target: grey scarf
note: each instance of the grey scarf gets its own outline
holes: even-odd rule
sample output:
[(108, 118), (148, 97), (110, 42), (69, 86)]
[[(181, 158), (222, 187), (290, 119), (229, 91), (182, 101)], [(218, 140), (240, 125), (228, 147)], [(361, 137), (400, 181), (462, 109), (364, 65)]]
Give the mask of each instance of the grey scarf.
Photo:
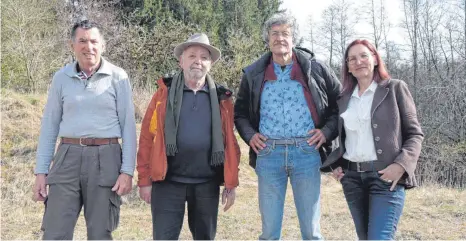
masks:
[[(164, 135), (166, 144), (166, 150), (167, 156), (174, 156), (177, 152), (177, 133), (183, 93), (184, 85), (185, 84), (183, 71), (174, 75), (171, 84), (168, 95), (166, 111)], [(212, 150), (211, 159), (211, 166), (217, 166), (224, 163), (224, 148), (220, 108), (217, 95), (216, 87), (213, 78), (207, 74), (206, 76), (206, 80), (209, 90), (212, 117), (212, 142), (211, 146)]]

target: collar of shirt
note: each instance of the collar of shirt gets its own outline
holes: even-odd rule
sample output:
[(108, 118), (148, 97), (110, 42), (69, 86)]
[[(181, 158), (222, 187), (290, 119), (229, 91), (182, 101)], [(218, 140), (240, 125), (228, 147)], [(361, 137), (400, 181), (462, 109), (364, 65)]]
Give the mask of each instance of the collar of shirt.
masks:
[[(97, 70), (95, 71), (93, 75), (98, 74), (112, 75), (112, 71), (113, 72), (111, 64), (106, 61), (102, 56), (101, 58), (101, 62)], [(65, 74), (69, 76), (69, 77), (73, 77), (77, 76), (81, 78), (82, 79), (80, 75), (82, 71), (81, 72), (77, 61), (74, 62), (66, 67), (65, 70)], [(89, 79), (92, 76), (88, 76)]]
[(80, 71), (79, 73), (78, 71), (78, 77), (82, 80), (87, 80), (91, 77), (92, 77), (93, 74), (89, 76), (88, 77), (84, 71)]
[[(375, 93), (375, 91), (377, 87), (378, 84), (374, 81), (372, 81), (370, 86), (367, 88), (363, 94), (363, 95), (367, 92), (369, 91), (373, 93)], [(360, 98), (359, 93), (358, 95), (359, 89), (359, 85), (356, 84), (356, 88), (355, 86), (354, 90), (352, 94), (352, 97)]]
[(78, 72), (78, 76), (81, 78), (79, 79), (86, 80), (90, 78), (96, 73), (97, 73), (102, 65), (102, 60), (101, 62), (97, 68), (92, 74), (88, 76), (84, 71), (81, 71), (79, 64), (78, 62), (76, 65), (76, 71)]
[[(209, 89), (207, 83), (207, 81), (200, 90), (199, 88), (199, 91), (203, 91), (204, 92), (209, 93)], [(192, 91), (185, 83), (184, 87), (184, 91)]]
[(281, 66), (280, 64), (273, 62), (274, 70), (276, 76), (278, 76), (282, 74), (289, 74), (292, 68), (292, 66), (294, 62), (292, 61), (291, 63), (284, 66)]
[[(292, 67), (290, 76), (292, 80), (296, 80), (300, 82), (305, 82), (305, 79), (300, 66), (297, 60), (296, 55), (293, 51), (292, 58)], [(277, 80), (277, 77), (274, 70), (274, 63), (272, 57), (271, 58), (270, 62), (265, 71), (264, 82), (269, 81)]]

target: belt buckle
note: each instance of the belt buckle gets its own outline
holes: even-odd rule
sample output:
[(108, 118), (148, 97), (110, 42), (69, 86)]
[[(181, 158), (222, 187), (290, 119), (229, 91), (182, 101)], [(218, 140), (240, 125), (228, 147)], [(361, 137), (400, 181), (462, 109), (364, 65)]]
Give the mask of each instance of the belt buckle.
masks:
[(356, 168), (357, 166), (356, 170), (357, 169), (356, 171), (360, 173), (364, 172), (366, 171), (362, 171), (361, 168), (361, 163), (360, 162), (356, 162)]
[(82, 140), (86, 138), (81, 137), (80, 139), (79, 137), (79, 142), (80, 146), (84, 147), (88, 145), (83, 144), (82, 141)]

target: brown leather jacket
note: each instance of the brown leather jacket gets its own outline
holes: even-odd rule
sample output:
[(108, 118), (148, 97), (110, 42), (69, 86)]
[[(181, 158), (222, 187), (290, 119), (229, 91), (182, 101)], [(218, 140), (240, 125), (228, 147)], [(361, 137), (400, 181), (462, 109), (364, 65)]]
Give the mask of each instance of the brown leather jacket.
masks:
[[(165, 146), (164, 133), (164, 129), (166, 109), (166, 103), (168, 95), (168, 87), (171, 83), (171, 78), (162, 78), (157, 81), (159, 88), (153, 96), (143, 119), (139, 142), (139, 148), (137, 156), (138, 186), (146, 186), (151, 185), (153, 181), (165, 180), (168, 165)], [(233, 188), (239, 185), (238, 177), (240, 156), (240, 149), (236, 138), (234, 134), (233, 113), (232, 93), (223, 87), (217, 87), (217, 94), (219, 98), (223, 137), (224, 137), (225, 149), (224, 176), (225, 187), (229, 189)]]

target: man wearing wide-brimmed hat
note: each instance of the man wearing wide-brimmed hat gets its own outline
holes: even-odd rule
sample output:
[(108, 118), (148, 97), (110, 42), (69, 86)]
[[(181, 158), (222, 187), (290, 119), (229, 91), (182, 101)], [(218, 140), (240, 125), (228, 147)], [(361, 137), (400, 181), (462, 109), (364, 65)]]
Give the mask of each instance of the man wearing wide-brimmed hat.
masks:
[(137, 160), (139, 195), (145, 201), (152, 204), (153, 239), (159, 240), (178, 239), (182, 226), (186, 201), (188, 205), (188, 224), (194, 239), (211, 240), (215, 238), (217, 222), (220, 188), (223, 183), (225, 187), (222, 196), (225, 212), (233, 205), (235, 198), (235, 189), (238, 185), (238, 169), (240, 154), (238, 143), (234, 134), (232, 92), (217, 84), (208, 73), (213, 65), (221, 56), (220, 50), (210, 45), (208, 37), (203, 33), (192, 35), (187, 41), (176, 46), (173, 53), (178, 60), (181, 70), (173, 76), (158, 79), (159, 88), (153, 96), (142, 123)]

